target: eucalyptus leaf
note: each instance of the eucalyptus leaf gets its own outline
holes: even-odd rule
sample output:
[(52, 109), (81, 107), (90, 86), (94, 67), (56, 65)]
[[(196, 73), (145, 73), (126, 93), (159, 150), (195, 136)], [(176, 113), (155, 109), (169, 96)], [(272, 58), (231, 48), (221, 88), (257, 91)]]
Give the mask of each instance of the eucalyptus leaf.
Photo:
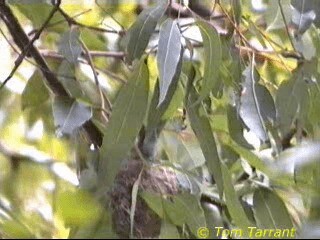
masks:
[[(168, 119), (168, 114), (170, 117), (170, 111), (175, 111), (180, 103), (179, 101), (183, 92), (182, 88), (178, 83), (183, 81), (187, 77), (183, 74), (176, 74), (168, 90), (166, 97), (164, 101), (161, 105), (157, 107), (160, 94), (159, 83), (159, 79), (156, 84), (154, 92), (152, 98), (148, 115), (147, 122), (147, 130), (150, 131), (158, 127), (164, 121)], [(182, 60), (180, 62), (177, 68), (180, 73), (181, 70)]]
[(205, 163), (205, 159), (202, 152), (198, 142), (196, 140), (194, 134), (190, 133), (190, 131), (185, 131), (178, 133), (179, 132), (164, 131), (161, 138), (164, 149), (168, 156), (170, 161), (174, 163), (178, 163), (182, 168), (188, 171), (192, 170), (204, 164)]
[(243, 236), (248, 236), (248, 231), (249, 227), (254, 227), (251, 222), (248, 218), (244, 209), (236, 193), (233, 185), (232, 180), (231, 174), (225, 164), (221, 164), (221, 167), (223, 175), (224, 192), (225, 196), (225, 200), (228, 211), (235, 225), (242, 229), (244, 234)]
[(73, 99), (67, 98), (69, 97), (65, 97), (55, 96), (53, 103), (53, 113), (55, 126), (58, 130), (58, 134), (66, 134), (68, 135), (73, 133), (73, 131), (80, 127), (87, 121), (91, 118), (92, 114), (91, 108)]
[(74, 27), (72, 28), (71, 28), (63, 34), (61, 39), (59, 43), (59, 53), (63, 55), (69, 63), (76, 63), (82, 52), (82, 48), (79, 40), (80, 36), (80, 31), (78, 28)]
[(295, 26), (297, 26), (300, 31), (299, 33), (303, 34), (310, 26), (313, 22), (318, 28), (320, 25), (320, 13), (319, 2), (316, 0), (300, 1), (302, 0), (291, 0), (291, 3), (294, 9), (294, 13), (292, 19), (293, 23), (294, 22)]
[(127, 46), (127, 60), (130, 64), (134, 59), (139, 59), (143, 54), (149, 42), (149, 40), (155, 29), (158, 21), (166, 10), (168, 5), (167, 1), (162, 1), (155, 6), (147, 8), (141, 12), (136, 21), (128, 30), (129, 38)]
[[(274, 3), (270, 3), (267, 10), (264, 14), (264, 16), (266, 20), (267, 26), (267, 30), (269, 31), (281, 29), (285, 28), (287, 22), (288, 23), (289, 23), (292, 17), (292, 8), (290, 2), (290, 0), (282, 0)], [(281, 3), (281, 9), (280, 6), (279, 6)]]
[(132, 147), (142, 125), (147, 111), (149, 88), (149, 74), (147, 66), (144, 61), (144, 58), (140, 62), (136, 62), (134, 69), (135, 69), (127, 85), (126, 85), (121, 89), (113, 106), (113, 110), (106, 130), (104, 134), (104, 138), (100, 152), (99, 172), (98, 173), (99, 183), (98, 181), (99, 186), (110, 186), (119, 170), (123, 161)]
[(206, 221), (203, 210), (201, 207), (199, 197), (187, 193), (183, 193), (178, 195), (172, 196), (171, 200), (167, 199), (163, 202), (164, 209), (166, 214), (173, 224), (181, 227), (185, 224), (187, 224), (191, 231), (194, 236), (197, 236), (197, 232), (200, 227), (206, 227)]
[(197, 102), (199, 102), (206, 98), (211, 91), (213, 91), (213, 94), (216, 95), (218, 89), (217, 88), (219, 84), (219, 74), (220, 70), (219, 70), (222, 60), (222, 51), (220, 39), (219, 35), (213, 26), (209, 25), (207, 22), (199, 21), (198, 20), (197, 25), (198, 25), (203, 39), (204, 51), (204, 69), (203, 82), (202, 87), (200, 92), (200, 96)]
[(171, 19), (167, 19), (162, 25), (160, 31), (158, 50), (157, 57), (157, 62), (159, 73), (159, 97), (158, 108), (165, 100), (169, 89), (173, 82), (175, 75), (180, 75), (181, 68), (178, 67), (182, 57), (181, 34), (177, 22)]
[(147, 192), (143, 192), (142, 195), (143, 199), (147, 202), (148, 206), (162, 218), (162, 219), (167, 218), (172, 223), (177, 226), (181, 227), (185, 224), (187, 224), (193, 234), (197, 237), (197, 231), (199, 227), (206, 227), (206, 222), (203, 210), (200, 205), (199, 196), (194, 195), (189, 193), (182, 193), (178, 195), (171, 196), (171, 198), (167, 199), (163, 196)]
[(316, 17), (316, 13), (312, 10), (307, 12), (302, 13), (298, 11), (294, 8), (293, 11), (292, 17), (292, 21), (293, 25), (297, 28), (297, 30), (301, 35), (305, 33), (309, 28)]
[(176, 226), (165, 220), (163, 220), (161, 225), (161, 229), (159, 237), (159, 239), (179, 239), (180, 237), (180, 235), (178, 231)]
[(84, 96), (84, 92), (76, 78), (76, 66), (66, 60), (63, 60), (58, 69), (58, 78), (68, 93), (74, 98), (83, 98)]
[(28, 108), (32, 108), (37, 107), (41, 105), (46, 101), (49, 99), (49, 93), (45, 85), (44, 86), (43, 76), (39, 70), (36, 70), (33, 74), (28, 81), (26, 86), (23, 91), (21, 98), (22, 104), (22, 110), (24, 110)]
[(232, 139), (240, 145), (247, 148), (252, 148), (245, 139), (243, 134), (244, 128), (243, 123), (238, 113), (236, 108), (228, 104), (227, 109), (228, 127), (229, 133)]
[(257, 222), (257, 227), (264, 229), (289, 229), (293, 228), (293, 224), (290, 216), (286, 207), (281, 198), (277, 195), (275, 191), (272, 191), (266, 188), (261, 187), (255, 190), (253, 197), (253, 209), (255, 218)]
[(276, 99), (276, 105), (280, 130), (283, 136), (287, 134), (293, 126), (296, 120), (302, 121), (307, 116), (309, 107), (309, 100), (308, 87), (305, 81), (304, 71), (303, 66), (301, 68), (294, 72), (292, 79), (282, 82), (277, 92)]
[(241, 20), (242, 10), (241, 3), (242, 5), (241, 0), (232, 0), (231, 3), (232, 3), (233, 11), (233, 12), (235, 23), (239, 25)]
[(274, 123), (276, 119), (276, 111), (273, 99), (270, 93), (265, 86), (258, 83), (260, 77), (258, 73), (254, 67), (252, 63), (251, 66), (247, 67), (243, 74), (245, 80), (243, 84), (243, 88), (240, 100), (240, 115), (242, 119), (247, 126), (261, 141), (266, 142), (268, 138), (266, 123)]
[(190, 121), (191, 126), (196, 136), (199, 141), (202, 151), (208, 165), (209, 170), (211, 174), (213, 174), (214, 179), (217, 184), (218, 189), (220, 196), (222, 196), (223, 188), (223, 182), (221, 170), (221, 164), (217, 150), (216, 144), (208, 118), (205, 115), (205, 111), (202, 105), (194, 105), (194, 102), (198, 99), (198, 95), (195, 89), (191, 87), (187, 104), (187, 111)]

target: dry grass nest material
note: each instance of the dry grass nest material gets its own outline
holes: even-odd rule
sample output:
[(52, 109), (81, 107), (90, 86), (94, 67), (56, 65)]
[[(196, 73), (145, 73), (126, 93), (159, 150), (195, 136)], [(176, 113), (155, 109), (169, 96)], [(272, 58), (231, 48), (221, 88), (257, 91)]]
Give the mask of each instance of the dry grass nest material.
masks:
[[(143, 162), (136, 160), (132, 160), (127, 162), (127, 163), (118, 174), (115, 180), (115, 185), (113, 189), (110, 193), (111, 201), (111, 206), (113, 210), (113, 222), (116, 233), (122, 238), (128, 238), (130, 234), (130, 214), (132, 198), (132, 192), (133, 186), (139, 175), (143, 167)], [(146, 191), (157, 194), (168, 195), (177, 195), (179, 192), (179, 186), (175, 171), (172, 168), (163, 166), (151, 166), (144, 169), (142, 173), (139, 187), (139, 191)], [(152, 211), (138, 194), (135, 212), (134, 223), (134, 237), (139, 238), (154, 238), (159, 236), (161, 227), (161, 220), (157, 214)]]

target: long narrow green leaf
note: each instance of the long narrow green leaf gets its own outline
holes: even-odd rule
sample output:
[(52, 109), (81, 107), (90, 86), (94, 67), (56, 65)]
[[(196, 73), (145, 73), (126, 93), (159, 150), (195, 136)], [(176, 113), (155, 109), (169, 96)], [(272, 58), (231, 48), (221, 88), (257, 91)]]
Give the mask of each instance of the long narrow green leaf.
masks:
[(139, 64), (135, 68), (133, 75), (128, 84), (121, 89), (119, 94), (113, 107), (113, 111), (105, 133), (104, 134), (104, 138), (101, 150), (100, 162), (98, 175), (99, 179), (99, 184), (110, 186), (121, 166), (122, 162), (132, 147), (142, 125), (147, 109), (149, 89), (149, 74), (147, 66), (142, 59)]
[(305, 70), (302, 65), (294, 74), (292, 80), (282, 82), (277, 92), (276, 99), (276, 104), (280, 127), (280, 131), (284, 137), (290, 130), (297, 119), (302, 120), (306, 117), (309, 110), (309, 99), (308, 86), (304, 80), (305, 76)]
[(167, 1), (163, 1), (157, 5), (153, 7), (148, 8), (142, 11), (137, 20), (131, 27), (128, 31), (129, 37), (127, 48), (127, 60), (130, 64), (134, 59), (138, 59), (141, 57), (149, 42), (149, 40), (156, 26), (158, 21), (167, 9)]
[(181, 34), (176, 21), (171, 20), (173, 19), (167, 19), (161, 27), (160, 32), (157, 59), (157, 63), (159, 71), (159, 86), (160, 90), (158, 106), (159, 106), (165, 101), (169, 88), (173, 82), (174, 77), (180, 74), (181, 69), (178, 68), (182, 55)]
[(201, 227), (205, 227), (206, 225), (205, 215), (200, 203), (200, 197), (189, 193), (182, 193), (178, 195), (171, 196), (171, 198), (164, 198), (163, 196), (147, 192), (142, 192), (141, 196), (152, 210), (160, 217), (164, 219), (168, 218), (174, 225), (182, 227), (186, 223), (190, 229), (195, 236), (197, 235), (197, 230)]
[(264, 142), (268, 140), (268, 136), (267, 132), (266, 123), (268, 122), (272, 123), (275, 122), (276, 116), (276, 112), (274, 102), (272, 97), (270, 93), (267, 88), (262, 85), (258, 83), (260, 77), (258, 73), (254, 67), (254, 62), (248, 67), (246, 69), (243, 74), (245, 78), (245, 81), (243, 85), (243, 90), (240, 101), (241, 102), (240, 109), (240, 115), (244, 122), (253, 133), (255, 133), (258, 138)]
[(257, 221), (258, 228), (271, 229), (292, 229), (293, 225), (292, 221), (285, 205), (282, 200), (275, 192), (265, 188), (259, 188), (254, 192), (253, 201), (253, 207), (254, 215)]
[(221, 166), (223, 177), (224, 188), (225, 200), (227, 207), (227, 208), (234, 223), (234, 225), (238, 227), (243, 230), (243, 237), (248, 236), (249, 232), (248, 234), (249, 227), (254, 227), (248, 218), (242, 205), (240, 201), (239, 200), (234, 188), (232, 181), (231, 174), (225, 164), (221, 164)]
[(215, 141), (210, 124), (208, 118), (204, 115), (205, 111), (202, 105), (194, 105), (194, 102), (197, 100), (198, 96), (195, 89), (191, 87), (187, 104), (187, 110), (190, 121), (191, 126), (196, 135), (198, 139), (205, 158), (208, 164), (209, 170), (214, 177), (214, 179), (217, 184), (218, 189), (220, 196), (222, 196), (223, 190), (223, 182), (221, 170), (221, 164), (217, 150)]
[(259, 157), (249, 150), (239, 145), (233, 141), (232, 141), (224, 143), (237, 153), (245, 160), (250, 164), (250, 166), (254, 167), (258, 170), (266, 174), (272, 173), (271, 172), (267, 166)]
[(228, 128), (229, 132), (230, 135), (233, 140), (242, 146), (248, 148), (252, 148), (248, 143), (244, 137), (243, 133), (244, 127), (244, 125), (238, 115), (236, 107), (234, 107), (229, 104), (227, 107)]
[[(164, 115), (167, 111), (168, 110), (175, 95), (181, 95), (178, 91), (182, 92), (182, 91), (179, 87), (178, 83), (184, 81), (184, 77), (185, 79), (187, 77), (183, 74), (176, 74), (173, 79), (171, 84), (168, 89), (166, 97), (162, 104), (158, 107), (157, 107), (159, 99), (160, 93), (159, 85), (159, 81), (156, 83), (154, 92), (152, 98), (148, 115), (147, 124), (147, 130), (151, 131), (156, 128), (158, 127), (159, 123), (166, 119)], [(178, 63), (177, 69), (180, 73), (181, 69), (182, 62), (180, 59), (179, 65)]]
[(208, 96), (212, 90), (214, 94), (216, 93), (218, 84), (220, 67), (222, 59), (222, 52), (220, 39), (219, 35), (215, 29), (207, 23), (202, 21), (198, 21), (197, 24), (199, 27), (203, 39), (204, 51), (205, 58), (204, 59), (204, 69), (203, 84), (200, 92), (200, 96), (197, 102), (201, 101)]

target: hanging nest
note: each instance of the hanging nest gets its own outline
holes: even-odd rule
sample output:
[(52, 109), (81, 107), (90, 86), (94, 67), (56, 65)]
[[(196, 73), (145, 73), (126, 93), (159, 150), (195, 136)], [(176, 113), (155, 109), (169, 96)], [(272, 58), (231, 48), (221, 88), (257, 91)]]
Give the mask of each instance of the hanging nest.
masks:
[[(112, 218), (115, 232), (122, 238), (126, 238), (130, 237), (130, 214), (132, 199), (132, 191), (134, 183), (138, 178), (143, 166), (142, 160), (131, 159), (118, 173), (115, 179), (115, 184), (112, 191), (110, 193), (111, 203), (111, 207), (113, 211)], [(179, 192), (179, 185), (176, 173), (172, 168), (163, 166), (151, 166), (143, 170), (139, 187), (139, 191), (147, 191), (151, 193), (165, 195), (177, 195)], [(149, 208), (142, 198), (138, 194), (137, 199), (134, 220), (134, 224), (133, 237), (138, 238), (155, 238), (159, 236), (161, 227), (161, 218)]]

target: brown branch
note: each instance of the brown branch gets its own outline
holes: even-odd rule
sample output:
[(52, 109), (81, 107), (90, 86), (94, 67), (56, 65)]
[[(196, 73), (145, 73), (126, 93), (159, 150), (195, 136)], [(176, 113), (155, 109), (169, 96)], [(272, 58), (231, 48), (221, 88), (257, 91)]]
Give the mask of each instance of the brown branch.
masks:
[(14, 74), (17, 70), (25, 58), (25, 57), (29, 55), (29, 50), (30, 48), (34, 43), (39, 38), (41, 34), (55, 14), (58, 10), (61, 3), (61, 0), (59, 0), (51, 11), (49, 15), (43, 24), (40, 28), (36, 33), (33, 38), (29, 41), (27, 45), (23, 47), (21, 54), (20, 53), (17, 59), (16, 59), (14, 67), (11, 71), (9, 75), (0, 86), (0, 90), (4, 87), (7, 82), (12, 78)]
[[(5, 0), (0, 0), (0, 17), (5, 23), (10, 33), (21, 51), (24, 51), (24, 48), (30, 44), (30, 41), (19, 22), (8, 6), (6, 5)], [(56, 77), (54, 73), (50, 70), (47, 64), (42, 56), (35, 46), (32, 43), (29, 48), (28, 53), (33, 57), (37, 64), (42, 67), (42, 72), (46, 79), (48, 85), (51, 90), (55, 95), (64, 96), (68, 96), (68, 94)], [(20, 39), (17, 43), (16, 39)]]
[[(93, 58), (98, 57), (114, 58), (123, 60), (122, 59), (126, 56), (125, 52), (107, 51), (90, 51), (90, 54)], [(50, 50), (40, 49), (39, 50), (42, 55), (42, 56), (47, 57), (59, 59), (64, 59), (64, 56), (60, 55), (58, 52)], [(82, 53), (82, 57), (86, 55)]]
[[(56, 76), (50, 69), (48, 65), (43, 57), (37, 48), (32, 44), (30, 44), (30, 40), (15, 16), (12, 12), (10, 8), (5, 2), (5, 0), (0, 0), (0, 16), (6, 25), (10, 33), (21, 51), (23, 51), (25, 46), (30, 46), (28, 51), (35, 61), (37, 65), (39, 65), (42, 73), (46, 81), (48, 88), (57, 96), (61, 96), (70, 97), (68, 93), (63, 86), (59, 81)], [(89, 138), (92, 143), (100, 147), (102, 143), (102, 135), (98, 128), (94, 125), (92, 121), (87, 121), (83, 126), (83, 127)]]

